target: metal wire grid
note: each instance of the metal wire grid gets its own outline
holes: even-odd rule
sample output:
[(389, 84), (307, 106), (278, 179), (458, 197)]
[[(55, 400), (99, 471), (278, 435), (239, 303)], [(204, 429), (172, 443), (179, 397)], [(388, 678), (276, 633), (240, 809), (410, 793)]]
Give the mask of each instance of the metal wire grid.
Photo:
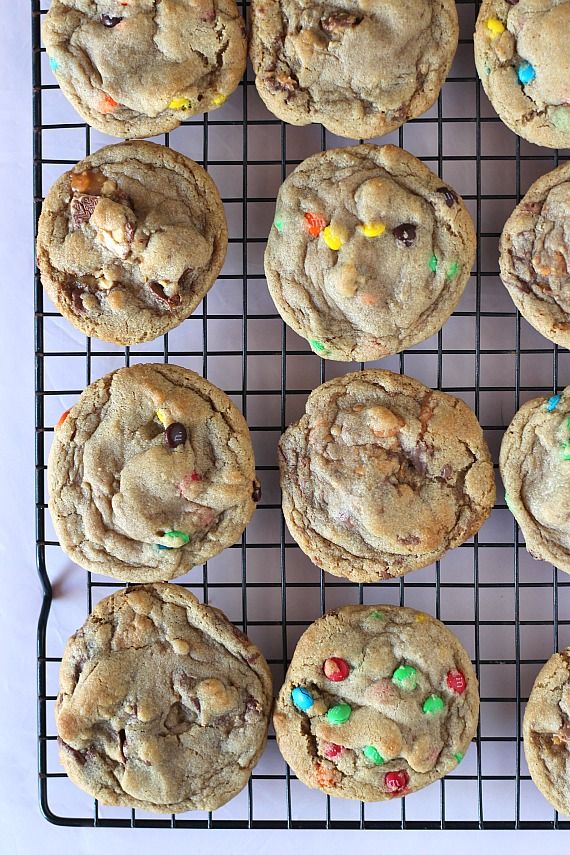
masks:
[[(278, 435), (301, 411), (310, 388), (350, 367), (321, 361), (282, 323), (266, 298), (260, 252), (270, 219), (260, 228), (254, 211), (265, 206), (270, 218), (277, 185), (308, 153), (346, 143), (321, 130), (286, 127), (262, 109), (249, 78), (220, 112), (193, 119), (160, 140), (192, 155), (216, 176), (226, 167), (238, 172), (238, 183), (223, 198), (230, 215), (230, 261), (202, 307), (181, 326), (184, 348), (174, 332), (149, 345), (120, 350), (86, 338), (71, 343), (51, 306), (46, 304), (37, 272), (35, 282), (37, 567), (45, 595), (38, 623), (38, 728), (40, 805), (49, 822), (67, 826), (198, 828), (550, 828), (569, 828), (534, 790), (522, 754), (521, 723), (524, 704), (536, 672), (552, 651), (570, 643), (569, 619), (570, 585), (553, 567), (530, 561), (500, 492), (491, 520), (473, 540), (447, 555), (433, 567), (381, 585), (356, 585), (319, 573), (303, 556), (287, 534), (280, 510), (275, 448)], [(240, 405), (250, 424), (265, 496), (240, 544), (179, 580), (205, 601), (220, 605), (265, 651), (278, 689), (296, 641), (306, 626), (327, 608), (351, 602), (392, 602), (424, 608), (444, 620), (470, 650), (481, 684), (482, 712), (476, 742), (455, 774), (410, 798), (374, 805), (339, 802), (304, 788), (281, 760), (271, 734), (267, 750), (244, 793), (218, 812), (164, 817), (101, 806), (75, 789), (58, 766), (53, 710), (57, 689), (57, 671), (66, 637), (62, 615), (73, 612), (70, 634), (97, 600), (122, 586), (72, 567), (71, 577), (80, 588), (81, 605), (65, 592), (68, 570), (50, 529), (45, 481), (47, 452), (57, 414), (77, 398), (83, 387), (111, 368), (141, 360), (172, 361), (189, 365), (224, 387)], [(481, 93), (471, 58), (476, 2), (458, 0), (462, 32), (457, 61), (434, 110), (388, 137), (418, 155), (461, 191), (473, 213), (478, 235), (476, 270), (459, 309), (437, 337), (381, 364), (463, 397), (480, 417), (496, 461), (501, 434), (516, 409), (527, 398), (555, 391), (570, 382), (570, 356), (535, 333), (514, 310), (497, 278), (496, 245), (502, 222), (533, 179), (558, 164), (558, 154), (529, 146), (504, 129)], [(48, 99), (56, 90), (40, 40), (40, 21), (49, 3), (33, 0), (34, 215), (37, 224), (49, 169), (63, 171), (100, 144), (108, 142), (78, 120), (51, 121)], [(231, 157), (217, 158), (221, 142), (235, 148)], [(79, 383), (71, 382), (68, 369), (83, 365)], [(270, 193), (260, 192), (259, 173), (267, 174)], [(62, 364), (68, 372), (62, 386), (53, 365)], [(235, 334), (228, 347), (222, 338), (230, 327)], [(55, 138), (58, 157), (44, 155), (52, 149)], [(445, 102), (454, 86), (457, 97)], [(58, 347), (49, 347), (56, 331)], [(76, 153), (78, 134), (83, 151)]]

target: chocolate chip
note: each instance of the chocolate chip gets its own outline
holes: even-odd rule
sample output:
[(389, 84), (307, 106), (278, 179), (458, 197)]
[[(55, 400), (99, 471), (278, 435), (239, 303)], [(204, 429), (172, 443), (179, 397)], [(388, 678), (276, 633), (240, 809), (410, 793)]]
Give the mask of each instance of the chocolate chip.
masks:
[(101, 14), (101, 21), (104, 26), (108, 28), (114, 27), (124, 19), (121, 17), (115, 17), (108, 14)]
[(404, 223), (394, 228), (392, 232), (395, 238), (400, 242), (404, 244), (404, 246), (409, 247), (414, 243), (416, 236), (416, 225), (409, 223)]
[(277, 75), (265, 78), (265, 82), (269, 89), (275, 92), (280, 91), (294, 92), (298, 86), (298, 82), (291, 77), (284, 74)]
[(149, 281), (147, 286), (157, 299), (172, 308), (179, 305), (181, 301), (180, 295), (176, 294), (170, 297), (166, 294), (163, 287), (157, 281)]
[(520, 1), (518, 0), (506, 0), (506, 2), (510, 5), (515, 5)]
[(187, 439), (187, 431), (185, 427), (182, 423), (175, 422), (169, 425), (164, 434), (165, 442), (168, 447), (172, 449), (184, 444)]
[(125, 226), (125, 235), (127, 243), (131, 243), (134, 237), (135, 229), (134, 225), (129, 222), (127, 222)]
[(254, 479), (253, 484), (252, 500), (256, 503), (260, 501), (262, 494), (260, 482)]
[(82, 300), (82, 291), (76, 287), (71, 290), (71, 299), (73, 307), (76, 313), (80, 315), (86, 314), (86, 310)]
[(354, 26), (361, 21), (356, 15), (343, 11), (338, 11), (327, 16), (321, 20), (321, 26), (326, 32), (333, 33)]
[(89, 220), (95, 209), (101, 197), (90, 195), (80, 195), (73, 198), (71, 202), (71, 215), (73, 226), (77, 228)]
[(437, 192), (443, 195), (447, 206), (451, 208), (454, 204), (458, 202), (458, 197), (456, 193), (451, 189), (447, 187), (442, 187), (437, 189), (436, 193)]

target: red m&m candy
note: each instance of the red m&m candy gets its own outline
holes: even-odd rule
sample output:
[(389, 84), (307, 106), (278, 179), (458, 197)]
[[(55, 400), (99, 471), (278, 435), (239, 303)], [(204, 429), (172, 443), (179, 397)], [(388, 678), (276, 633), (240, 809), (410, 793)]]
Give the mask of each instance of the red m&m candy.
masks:
[(348, 676), (350, 672), (350, 668), (348, 664), (344, 659), (336, 657), (331, 657), (326, 659), (323, 665), (323, 672), (328, 679), (335, 682), (339, 682), (345, 680)]
[(463, 673), (457, 670), (452, 670), (447, 673), (446, 681), (449, 689), (457, 694), (461, 694), (465, 691), (467, 684), (466, 678)]
[(384, 778), (385, 787), (392, 793), (399, 793), (406, 789), (409, 779), (407, 773), (403, 770), (395, 771), (387, 772)]
[(304, 216), (307, 226), (309, 234), (313, 237), (317, 237), (325, 227), (327, 224), (327, 220), (320, 214), (312, 212), (306, 212)]
[(327, 758), (333, 758), (339, 756), (345, 750), (343, 746), (333, 743), (327, 743), (324, 749), (324, 753)]

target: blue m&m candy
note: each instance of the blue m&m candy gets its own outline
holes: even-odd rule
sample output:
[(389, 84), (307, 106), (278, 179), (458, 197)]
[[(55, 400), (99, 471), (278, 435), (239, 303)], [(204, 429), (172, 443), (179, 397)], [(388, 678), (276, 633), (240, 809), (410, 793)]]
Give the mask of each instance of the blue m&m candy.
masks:
[(306, 689), (302, 687), (295, 687), (291, 693), (291, 698), (294, 705), (301, 711), (307, 711), (314, 705), (314, 701), (310, 692)]
[(521, 84), (526, 85), (532, 82), (536, 76), (535, 70), (531, 64), (527, 62), (523, 62), (519, 67), (517, 71), (517, 75), (519, 80)]
[(561, 394), (557, 394), (550, 397), (545, 405), (548, 412), (552, 412), (557, 406), (561, 398)]

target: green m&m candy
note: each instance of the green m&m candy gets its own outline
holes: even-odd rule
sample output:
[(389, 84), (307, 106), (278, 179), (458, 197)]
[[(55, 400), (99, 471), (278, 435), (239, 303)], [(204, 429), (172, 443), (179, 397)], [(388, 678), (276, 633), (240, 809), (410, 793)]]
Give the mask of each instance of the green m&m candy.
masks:
[(424, 702), (422, 708), (424, 714), (429, 715), (433, 715), (438, 713), (445, 708), (445, 703), (441, 697), (436, 695), (430, 695)]
[(345, 723), (350, 718), (352, 711), (351, 706), (345, 703), (341, 703), (330, 708), (327, 713), (327, 719), (330, 724), (335, 725), (339, 725)]
[(394, 672), (392, 676), (392, 682), (404, 691), (414, 691), (417, 685), (417, 670), (411, 666), (400, 665)]
[(365, 757), (369, 760), (375, 765), (381, 765), (385, 763), (385, 760), (374, 746), (368, 745), (363, 748), (363, 753)]

